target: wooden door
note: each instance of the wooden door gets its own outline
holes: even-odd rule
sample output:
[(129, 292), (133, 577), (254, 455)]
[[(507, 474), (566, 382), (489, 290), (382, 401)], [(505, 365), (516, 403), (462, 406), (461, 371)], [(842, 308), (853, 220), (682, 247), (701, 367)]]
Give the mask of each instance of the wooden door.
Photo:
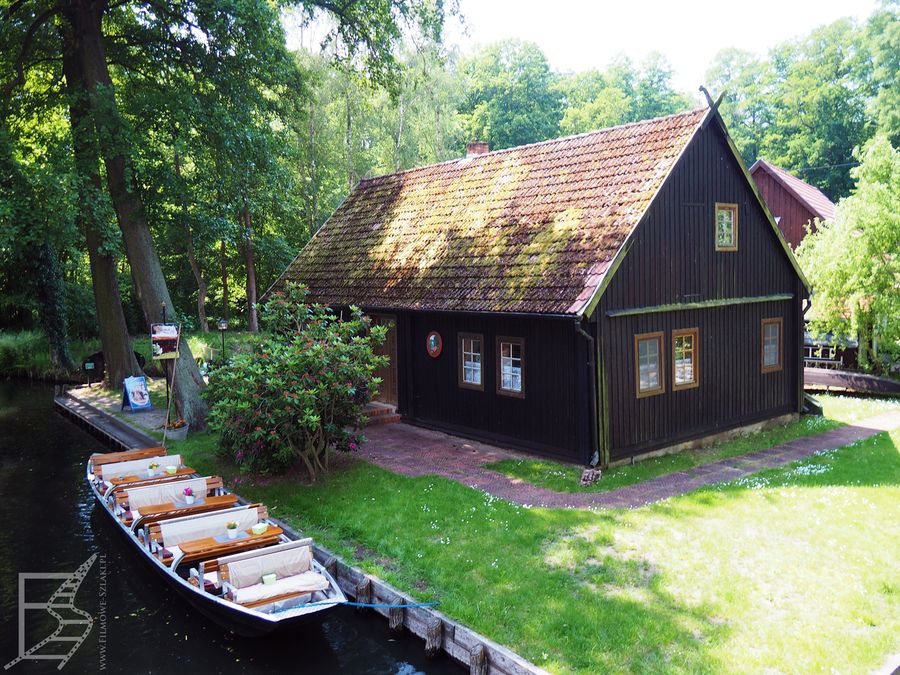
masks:
[(374, 375), (382, 379), (379, 389), (379, 393), (374, 400), (396, 406), (398, 401), (397, 354), (397, 326), (396, 317), (392, 315), (372, 315), (373, 324), (387, 326), (388, 330), (384, 344), (375, 348), (375, 353), (389, 357), (389, 362), (386, 366), (375, 371)]

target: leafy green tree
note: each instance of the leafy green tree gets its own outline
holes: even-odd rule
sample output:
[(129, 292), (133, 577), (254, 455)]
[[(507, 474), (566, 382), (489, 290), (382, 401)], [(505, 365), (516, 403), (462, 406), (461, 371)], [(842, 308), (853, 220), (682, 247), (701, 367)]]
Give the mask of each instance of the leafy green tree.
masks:
[[(846, 19), (813, 30), (809, 35), (777, 46), (764, 61), (734, 50), (721, 51), (707, 75), (713, 90), (726, 91), (732, 96), (723, 107), (724, 116), (745, 159), (750, 162), (762, 156), (819, 187), (834, 200), (848, 194), (852, 181), (849, 170), (853, 163), (852, 151), (870, 138), (875, 127), (869, 114), (876, 90), (886, 103), (896, 89), (896, 71), (890, 72), (892, 53), (883, 52), (877, 68), (873, 68), (873, 41), (868, 39), (866, 29)], [(891, 34), (890, 22), (884, 18), (883, 34)], [(888, 106), (883, 113), (886, 120), (890, 119), (891, 110)]]
[(561, 133), (568, 135), (580, 133), (622, 124), (630, 120), (633, 113), (633, 97), (623, 89), (613, 83), (613, 77), (595, 70), (590, 70), (560, 77), (558, 87), (562, 95), (564, 111), (560, 126)]
[(900, 84), (897, 77), (900, 72), (900, 0), (883, 0), (882, 7), (871, 16), (867, 24), (866, 39), (872, 62), (872, 79), (874, 94), (870, 104), (870, 112), (876, 123), (880, 133), (886, 134), (896, 148), (900, 143)]
[(664, 56), (656, 51), (650, 53), (642, 63), (635, 85), (632, 121), (653, 118), (673, 114), (690, 108), (690, 102), (685, 95), (676, 92), (671, 83), (672, 68)]
[(772, 124), (774, 115), (770, 93), (772, 75), (767, 63), (749, 52), (733, 48), (728, 48), (718, 53), (706, 76), (709, 87), (715, 93), (727, 92), (727, 97), (721, 109), (730, 133), (748, 166), (761, 156), (766, 137)]
[(58, 180), (58, 166), (54, 166), (53, 158), (29, 157), (17, 157), (8, 130), (0, 127), (0, 184), (3, 188), (0, 198), (0, 255), (4, 268), (8, 267), (23, 271), (25, 276), (11, 280), (21, 288), (24, 281), (35, 303), (41, 326), (49, 341), (51, 366), (64, 371), (72, 371), (75, 367), (68, 350), (68, 326), (66, 301), (60, 261), (54, 239), (68, 235), (71, 204), (66, 194), (65, 185)]
[(486, 47), (464, 61), (461, 65), (465, 80), (466, 91), (460, 110), (469, 139), (487, 141), (494, 150), (545, 140), (558, 136), (562, 110), (559, 90), (554, 86), (554, 76), (542, 51), (535, 43), (507, 40)]
[(856, 184), (851, 194), (838, 204), (834, 221), (822, 223), (816, 232), (808, 235), (797, 249), (798, 259), (814, 285), (813, 301), (816, 317), (811, 326), (818, 332), (830, 332), (839, 337), (857, 336), (859, 341), (859, 362), (864, 369), (886, 372), (900, 360), (900, 246), (900, 154), (885, 136), (877, 136), (857, 154), (861, 164), (851, 172)]
[(378, 381), (372, 374), (386, 363), (386, 357), (376, 355), (372, 348), (384, 342), (386, 327), (371, 327), (367, 318), (354, 307), (345, 321), (321, 306), (307, 304), (305, 287), (288, 283), (285, 291), (272, 294), (263, 311), (263, 319), (268, 331), (253, 353), (236, 355), (229, 364), (213, 371), (205, 394), (211, 403), (210, 425), (221, 432), (220, 449), (247, 472), (281, 473), (302, 461), (311, 478), (327, 469), (331, 452), (356, 450), (363, 439), (356, 431), (364, 421), (364, 406), (377, 390)]

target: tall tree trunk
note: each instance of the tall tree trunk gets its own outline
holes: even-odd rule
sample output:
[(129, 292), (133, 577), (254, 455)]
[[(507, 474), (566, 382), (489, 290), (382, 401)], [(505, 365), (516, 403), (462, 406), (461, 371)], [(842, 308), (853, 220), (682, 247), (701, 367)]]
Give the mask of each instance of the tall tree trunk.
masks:
[(38, 248), (34, 261), (34, 267), (32, 277), (35, 283), (35, 293), (38, 303), (40, 320), (49, 344), (51, 366), (56, 369), (61, 368), (70, 372), (74, 371), (75, 367), (68, 349), (68, 325), (62, 278), (60, 273), (57, 253), (49, 240), (45, 240)]
[(398, 107), (399, 121), (397, 133), (395, 138), (394, 157), (395, 171), (400, 171), (401, 167), (401, 151), (405, 111), (405, 107), (402, 95), (399, 98)]
[[(198, 289), (197, 306), (199, 323), (201, 331), (205, 333), (210, 331), (205, 307), (207, 294), (207, 285), (202, 275), (202, 270), (197, 260), (195, 252), (191, 227), (183, 211), (181, 217), (182, 223), (186, 238), (186, 252), (189, 264), (195, 279)], [(181, 174), (181, 166), (180, 155), (177, 150), (174, 153), (174, 168), (176, 177), (180, 184)]]
[(308, 153), (309, 163), (309, 184), (311, 188), (306, 200), (309, 204), (310, 212), (310, 219), (308, 223), (308, 232), (310, 236), (317, 232), (318, 226), (318, 195), (319, 191), (317, 178), (316, 151), (316, 129), (315, 125), (316, 113), (313, 102), (314, 97), (310, 97), (309, 122), (309, 149)]
[(109, 253), (102, 236), (102, 223), (98, 222), (96, 203), (101, 190), (101, 179), (99, 173), (99, 152), (94, 129), (88, 117), (89, 103), (82, 75), (82, 69), (74, 52), (67, 48), (62, 62), (69, 96), (70, 124), (73, 141), (74, 161), (77, 175), (79, 207), (77, 213), (78, 225), (85, 235), (98, 325), (105, 366), (105, 379), (110, 387), (119, 387), (126, 376), (139, 375), (141, 371), (134, 354), (122, 306), (114, 257)]
[[(162, 320), (162, 306), (173, 307), (140, 197), (129, 189), (127, 176), (131, 174), (128, 155), (128, 136), (116, 102), (102, 41), (102, 16), (107, 3), (91, 0), (73, 0), (69, 17), (73, 23), (75, 48), (80, 58), (98, 132), (102, 156), (106, 169), (107, 187), (122, 234), (138, 297), (147, 324)], [(205, 385), (186, 340), (180, 343), (180, 355), (175, 366), (174, 382), (175, 402), (178, 413), (197, 429), (206, 428), (207, 407), (199, 392)]]
[(348, 192), (353, 190), (352, 149), (352, 126), (351, 103), (349, 85), (345, 91), (346, 114), (345, 143), (347, 166)]
[(227, 264), (227, 250), (224, 238), (220, 243), (221, 278), (223, 298), (223, 317), (227, 322), (230, 318), (229, 297), (228, 271)]
[(246, 289), (248, 320), (248, 330), (254, 333), (258, 332), (258, 316), (256, 304), (257, 300), (257, 288), (255, 264), (252, 235), (252, 223), (249, 208), (245, 207), (241, 212), (242, 226), (242, 233), (241, 246), (246, 272)]

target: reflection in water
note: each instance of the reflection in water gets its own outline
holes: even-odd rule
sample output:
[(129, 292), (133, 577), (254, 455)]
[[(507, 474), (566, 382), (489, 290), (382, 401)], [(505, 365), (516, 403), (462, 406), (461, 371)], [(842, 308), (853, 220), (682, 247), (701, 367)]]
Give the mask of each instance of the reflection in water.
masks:
[[(95, 617), (93, 630), (65, 667), (64, 672), (116, 672), (181, 671), (199, 673), (291, 671), (304, 673), (455, 674), (462, 670), (446, 658), (430, 660), (425, 657), (422, 642), (412, 637), (393, 638), (384, 619), (362, 616), (349, 608), (337, 608), (322, 625), (301, 626), (285, 634), (250, 640), (225, 632), (176, 596), (134, 552), (105, 515), (95, 509), (93, 498), (84, 481), (84, 464), (89, 453), (107, 450), (95, 439), (52, 411), (52, 387), (15, 381), (0, 381), (0, 619), (0, 666), (18, 655), (17, 636), (18, 573), (23, 572), (73, 572), (95, 552), (98, 558), (75, 597), (75, 605)], [(28, 611), (26, 621), (26, 649), (50, 633), (57, 622), (44, 612)], [(56, 672), (56, 662), (21, 662), (8, 672)], [(30, 586), (28, 601), (45, 599), (61, 582)]]

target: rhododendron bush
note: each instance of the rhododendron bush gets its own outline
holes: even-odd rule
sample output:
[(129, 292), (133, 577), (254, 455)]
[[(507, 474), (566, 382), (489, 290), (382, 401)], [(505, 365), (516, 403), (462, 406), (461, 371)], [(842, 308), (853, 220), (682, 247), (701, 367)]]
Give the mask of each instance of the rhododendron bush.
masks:
[(228, 364), (213, 370), (205, 395), (210, 403), (209, 425), (221, 433), (220, 450), (232, 458), (243, 470), (264, 473), (280, 473), (302, 462), (312, 478), (327, 468), (331, 452), (355, 450), (364, 439), (357, 431), (363, 422), (363, 409), (377, 389), (379, 382), (373, 372), (387, 363), (386, 357), (374, 354), (373, 348), (384, 342), (386, 327), (373, 325), (356, 307), (338, 316), (323, 306), (306, 304), (307, 292), (302, 285), (288, 284), (283, 292), (273, 294), (262, 309), (261, 318), (267, 334), (252, 353), (235, 355)]

